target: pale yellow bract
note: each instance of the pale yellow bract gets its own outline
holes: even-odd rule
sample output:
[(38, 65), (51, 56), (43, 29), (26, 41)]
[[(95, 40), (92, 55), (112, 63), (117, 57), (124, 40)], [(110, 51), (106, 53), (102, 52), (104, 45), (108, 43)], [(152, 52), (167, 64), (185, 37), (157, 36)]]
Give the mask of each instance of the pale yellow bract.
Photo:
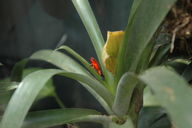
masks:
[(102, 56), (103, 61), (107, 69), (114, 74), (116, 73), (116, 63), (119, 50), (120, 45), (122, 42), (124, 38), (124, 31), (120, 31), (110, 32), (108, 30), (107, 36), (107, 40), (105, 45), (104, 46)]

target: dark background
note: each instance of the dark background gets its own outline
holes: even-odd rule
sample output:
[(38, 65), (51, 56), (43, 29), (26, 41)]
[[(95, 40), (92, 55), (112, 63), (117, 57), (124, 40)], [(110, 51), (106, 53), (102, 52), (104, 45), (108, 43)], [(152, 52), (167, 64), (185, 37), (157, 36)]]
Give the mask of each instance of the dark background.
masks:
[[(75, 9), (72, 4), (71, 0), (14, 0), (1, 0), (0, 3), (0, 50), (1, 60), (3, 61), (6, 59), (19, 59), (30, 56), (34, 52), (40, 49), (54, 49), (63, 34), (67, 34), (67, 39), (66, 44), (74, 48), (75, 50), (80, 52), (84, 56), (89, 55), (94, 55), (94, 53), (90, 40), (78, 15)], [(107, 30), (113, 31), (114, 30), (120, 30), (124, 29), (127, 21), (127, 16), (126, 7), (128, 6), (126, 0), (122, 0), (122, 3), (115, 0), (89, 0), (93, 8), (99, 24), (105, 37)]]

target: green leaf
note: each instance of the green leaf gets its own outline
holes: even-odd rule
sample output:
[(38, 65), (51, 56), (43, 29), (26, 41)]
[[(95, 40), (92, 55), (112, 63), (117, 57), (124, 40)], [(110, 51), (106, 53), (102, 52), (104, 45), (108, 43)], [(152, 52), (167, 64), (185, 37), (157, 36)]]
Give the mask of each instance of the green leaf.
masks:
[(104, 40), (101, 32), (98, 25), (95, 17), (93, 13), (89, 3), (88, 0), (72, 0), (73, 3), (78, 13), (81, 18), (82, 22), (83, 22), (86, 29), (92, 41), (93, 45), (95, 49), (100, 62), (101, 63), (102, 63), (101, 56), (102, 51), (104, 44)]
[(171, 122), (169, 121), (167, 116), (165, 110), (160, 107), (145, 107), (143, 108), (142, 108), (140, 113), (139, 115), (138, 128), (171, 128)]
[[(20, 80), (29, 74), (35, 71), (40, 70), (40, 68), (31, 68), (25, 69), (24, 70), (25, 66), (29, 60), (30, 59), (26, 59), (22, 60), (19, 62), (14, 66), (14, 71), (13, 69), (11, 78), (16, 81), (22, 81)], [(57, 102), (60, 106), (60, 107), (64, 108), (64, 104), (62, 102), (59, 98), (56, 92), (55, 91), (54, 85), (52, 79), (48, 80), (48, 81), (45, 86), (40, 92), (37, 97), (36, 100), (37, 101), (45, 97), (49, 96), (53, 96)], [(8, 95), (9, 97), (11, 96), (9, 95)]]
[(93, 67), (89, 64), (91, 63), (88, 63), (85, 59), (72, 49), (70, 47), (63, 45), (56, 49), (57, 50), (64, 50), (71, 54), (72, 55), (86, 67), (98, 80), (104, 84), (105, 84), (104, 81), (103, 81), (101, 76), (96, 72), (94, 68), (91, 68)]
[(191, 123), (192, 114), (191, 110), (192, 106), (192, 98), (191, 100), (192, 95), (192, 91), (185, 80), (180, 76), (174, 72), (170, 70), (165, 67), (155, 67), (157, 68), (152, 68), (148, 70), (143, 74), (139, 77), (154, 91), (154, 94), (159, 102), (167, 111), (167, 112), (173, 121), (173, 125), (174, 124), (179, 128), (188, 128), (192, 127), (192, 121)]
[[(37, 101), (49, 96), (53, 96), (58, 104), (61, 108), (65, 108), (65, 106), (61, 100), (60, 99), (55, 89), (54, 84), (52, 79), (49, 79), (46, 83), (46, 84), (40, 92), (35, 100)], [(29, 74), (36, 71), (41, 70), (41, 68), (27, 68), (29, 69), (25, 69), (23, 72), (23, 78)]]
[(102, 55), (101, 57), (103, 47), (104, 45), (104, 41), (103, 37), (96, 20), (89, 3), (88, 0), (72, 0), (73, 3), (82, 21), (83, 22), (86, 29), (92, 41), (92, 43), (94, 47), (98, 58), (103, 72), (105, 77), (105, 80), (109, 83), (107, 84), (112, 85), (113, 81), (113, 77), (111, 73), (108, 72), (104, 65), (102, 61)]
[[(55, 96), (56, 95), (55, 92), (54, 84), (52, 79), (51, 79), (47, 81), (46, 84), (40, 92), (37, 97), (36, 100), (39, 100), (45, 97), (50, 96)], [(25, 69), (23, 72), (23, 78), (30, 74), (31, 73), (42, 69), (40, 68), (27, 68), (29, 69)]]
[(35, 112), (30, 112), (27, 116), (22, 127), (23, 128), (43, 128), (52, 127), (58, 125), (69, 123), (80, 122), (92, 122), (103, 123), (101, 120), (109, 117), (100, 115), (100, 113), (94, 110), (86, 109), (70, 108), (66, 108), (64, 109), (47, 110)]
[(143, 0), (133, 0), (133, 1), (130, 14), (128, 22), (129, 23), (135, 14), (137, 12), (138, 8)]
[[(106, 110), (111, 113), (113, 112), (109, 109), (108, 105), (112, 106), (113, 98), (113, 97), (110, 93), (105, 87), (89, 74), (87, 70), (82, 67), (82, 66), (72, 59), (64, 54), (61, 53), (61, 52), (50, 50), (42, 50), (35, 53), (31, 56), (31, 59), (37, 59), (45, 61), (53, 64), (69, 72), (75, 73), (81, 74), (85, 75), (85, 76), (83, 76), (83, 80), (85, 78), (89, 80), (84, 82), (86, 83), (88, 82), (90, 86), (92, 86), (91, 89), (89, 86), (88, 88), (86, 84), (80, 83), (82, 84), (94, 95), (99, 102), (102, 102), (103, 105)], [(106, 98), (104, 101), (101, 99), (103, 98), (98, 97), (97, 94), (98, 93), (102, 93), (100, 94)], [(97, 89), (97, 92), (94, 91), (95, 87), (96, 88), (100, 88), (99, 90)], [(91, 85), (95, 85), (96, 83), (96, 86), (93, 86)], [(82, 80), (82, 77), (81, 78), (78, 78)], [(26, 63), (22, 63), (20, 64), (24, 64)], [(84, 77), (86, 76), (88, 77), (89, 78)], [(22, 67), (24, 67), (23, 65)], [(106, 102), (107, 100), (107, 104)], [(92, 84), (93, 83), (95, 84)]]
[(23, 70), (25, 66), (28, 61), (28, 59), (24, 59), (16, 63), (11, 73), (11, 81), (15, 81), (20, 82), (22, 79), (23, 74), (22, 76), (23, 73)]
[(129, 106), (131, 99), (133, 91), (138, 82), (138, 80), (136, 76), (134, 74), (130, 73), (127, 73), (123, 75), (118, 84), (117, 90), (114, 103), (113, 106), (113, 111), (119, 116), (125, 116), (128, 111)]
[(15, 92), (12, 97), (4, 114), (1, 124), (1, 128), (20, 128), (22, 124), (24, 118), (31, 105), (35, 99), (39, 92), (43, 87), (49, 78), (53, 75), (59, 72), (57, 71), (52, 71), (51, 73), (41, 74), (40, 74), (37, 72), (31, 74), (30, 76), (32, 75), (33, 79), (31, 79), (31, 77), (27, 77), (23, 80), (19, 86), (19, 87)]
[(137, 67), (136, 72), (140, 72), (146, 69), (147, 68), (148, 68), (151, 56), (152, 50), (153, 52), (153, 48), (155, 44), (155, 42), (154, 44), (155, 40), (153, 38), (144, 50), (142, 54)]
[[(75, 79), (84, 83), (84, 87), (88, 89), (93, 95), (97, 97), (99, 101), (103, 103), (107, 110), (111, 110), (110, 109), (107, 105), (109, 104), (105, 102), (111, 102), (112, 98), (109, 94), (108, 92), (104, 92), (106, 91), (104, 87), (99, 85), (96, 81), (89, 79), (89, 78), (79, 74), (71, 73), (62, 70), (54, 69), (48, 69), (44, 70), (40, 70), (33, 73), (25, 77), (13, 95), (11, 99), (3, 116), (3, 118), (1, 124), (1, 128), (20, 128), (25, 117), (29, 109), (36, 97), (49, 79), (53, 76), (57, 74), (61, 74), (70, 78)], [(107, 97), (102, 97), (104, 95)], [(101, 94), (102, 96), (99, 95)]]
[(159, 47), (154, 55), (151, 60), (149, 65), (150, 67), (160, 65), (162, 62), (166, 57), (166, 54), (167, 56), (170, 48), (170, 44), (166, 44), (164, 45), (163, 45)]
[(149, 87), (145, 87), (144, 91), (143, 100), (143, 106), (146, 106), (144, 107), (149, 106), (160, 106), (160, 105), (158, 101), (154, 95), (152, 91)]
[(132, 14), (127, 27), (126, 29), (125, 38), (123, 43), (121, 46), (119, 54), (118, 69), (118, 73), (117, 78), (119, 79), (124, 72), (131, 71), (135, 71), (137, 67), (139, 61), (142, 55), (142, 54), (146, 47), (149, 43), (154, 34), (157, 29), (176, 0), (140, 0), (136, 0), (137, 4), (135, 6), (135, 14)]
[[(93, 76), (83, 67), (71, 58), (66, 55), (63, 53), (57, 51), (49, 50), (42, 50), (40, 51), (39, 51), (33, 54), (30, 58), (32, 59), (36, 59), (45, 61), (55, 65), (60, 68), (65, 70), (69, 72), (72, 72), (84, 75), (88, 77), (91, 77), (92, 80)], [(109, 85), (108, 87), (110, 88)], [(104, 89), (106, 90), (105, 87)], [(104, 86), (103, 84), (102, 86)]]
[(34, 53), (30, 58), (31, 59), (36, 59), (45, 61), (57, 66), (58, 67), (65, 70), (69, 72), (79, 73), (85, 75), (90, 75), (83, 67), (71, 58), (63, 53), (57, 51), (49, 50), (41, 50), (39, 51)]

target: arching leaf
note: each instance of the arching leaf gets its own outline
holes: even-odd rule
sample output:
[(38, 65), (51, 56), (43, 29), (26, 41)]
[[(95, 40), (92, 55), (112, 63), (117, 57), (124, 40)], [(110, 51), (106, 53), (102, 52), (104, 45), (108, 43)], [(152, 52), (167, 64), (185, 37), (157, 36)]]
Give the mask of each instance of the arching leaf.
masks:
[(192, 106), (192, 98), (191, 100), (192, 94), (192, 89), (189, 87), (187, 82), (180, 76), (174, 72), (170, 70), (165, 67), (155, 67), (157, 68), (152, 68), (143, 73), (140, 77), (154, 92), (154, 94), (161, 105), (163, 107), (166, 109), (168, 114), (171, 118), (174, 125), (179, 128), (187, 128), (192, 127), (192, 121), (191, 123), (192, 114), (191, 110)]
[[(84, 83), (84, 87), (92, 91), (92, 93), (97, 99), (103, 103), (105, 103), (104, 106), (107, 110), (111, 110), (109, 106), (107, 106), (112, 99), (108, 92), (105, 92), (105, 90), (103, 86), (99, 86), (96, 81), (90, 79), (82, 75), (73, 73), (70, 73), (63, 70), (53, 69), (47, 69), (43, 70), (40, 70), (30, 74), (24, 78), (22, 82), (19, 85), (19, 86), (13, 95), (9, 103), (3, 116), (1, 124), (1, 128), (20, 128), (27, 113), (30, 107), (38, 94), (44, 86), (49, 79), (53, 76), (57, 74), (61, 74), (70, 78), (72, 78)], [(101, 95), (106, 95), (106, 97), (105, 98), (101, 96)], [(91, 85), (87, 84), (91, 83)], [(94, 89), (92, 88), (94, 85)], [(102, 93), (100, 94), (97, 93)]]

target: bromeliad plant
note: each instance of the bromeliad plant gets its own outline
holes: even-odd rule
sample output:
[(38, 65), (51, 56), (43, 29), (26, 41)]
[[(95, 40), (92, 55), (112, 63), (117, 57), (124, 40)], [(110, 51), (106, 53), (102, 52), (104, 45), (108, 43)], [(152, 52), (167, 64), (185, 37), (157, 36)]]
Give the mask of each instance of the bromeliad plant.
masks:
[[(109, 32), (107, 42), (105, 43), (90, 6), (87, 0), (72, 0), (72, 1), (80, 16), (92, 41), (94, 47), (98, 58), (98, 62), (93, 58), (91, 59), (92, 65), (88, 62), (72, 49), (66, 46), (62, 46), (55, 50), (42, 50), (35, 53), (29, 58), (32, 59), (36, 59), (45, 61), (55, 65), (61, 69), (47, 69), (39, 70), (30, 74), (23, 79), (14, 93), (10, 101), (2, 118), (1, 124), (1, 128), (18, 128), (22, 127), (27, 128), (43, 128), (66, 123), (83, 122), (92, 122), (101, 123), (106, 128), (132, 128), (137, 127), (138, 122), (139, 113), (142, 107), (143, 91), (146, 85), (153, 91), (161, 106), (165, 108), (175, 127), (180, 128), (187, 128), (192, 127), (191, 121), (192, 117), (190, 110), (192, 107), (192, 90), (187, 86), (188, 84), (184, 79), (166, 67), (153, 67), (162, 63), (162, 61), (169, 49), (169, 44), (163, 45), (159, 47), (155, 50), (155, 38), (153, 38), (157, 29), (176, 0), (128, 0), (130, 6), (127, 13), (128, 17), (128, 24), (125, 31)], [(94, 110), (69, 108), (53, 110), (46, 110), (38, 112), (33, 112), (27, 113), (30, 107), (41, 90), (49, 79), (55, 75), (59, 75), (71, 78), (77, 81), (91, 93), (96, 98), (106, 111), (108, 115), (103, 115), (103, 114)], [(28, 60), (28, 59), (22, 61), (15, 66), (12, 79), (17, 81), (21, 79), (19, 74)], [(58, 51), (59, 50), (64, 50), (73, 56), (76, 60), (73, 59), (65, 54)], [(143, 128), (140, 124), (138, 127)], [(78, 62), (82, 64), (81, 66)]]

